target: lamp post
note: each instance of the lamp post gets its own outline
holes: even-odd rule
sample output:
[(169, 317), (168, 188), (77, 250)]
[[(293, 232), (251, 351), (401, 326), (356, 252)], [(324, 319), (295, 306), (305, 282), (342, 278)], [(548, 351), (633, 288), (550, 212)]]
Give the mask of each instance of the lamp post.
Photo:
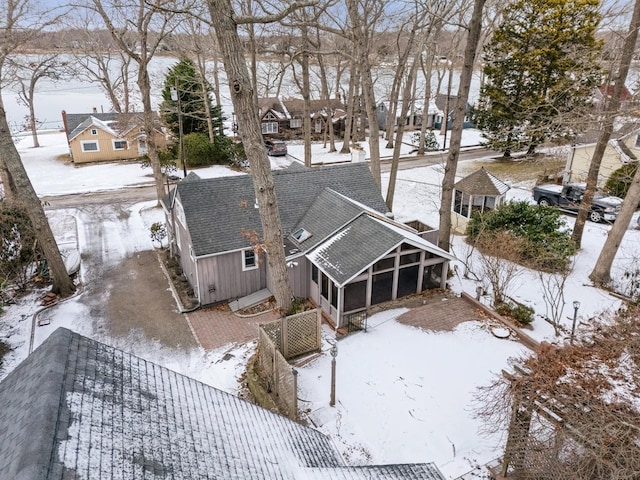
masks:
[(178, 79), (176, 76), (175, 83), (175, 87), (170, 88), (171, 99), (177, 103), (177, 110), (179, 129), (179, 158), (182, 164), (184, 177), (188, 176), (187, 175), (187, 171), (186, 162), (184, 154), (184, 140), (182, 116), (181, 102), (178, 85)]
[(573, 344), (574, 340), (575, 329), (577, 317), (577, 313), (580, 306), (580, 302), (579, 301), (575, 301), (573, 302), (574, 312), (572, 326), (570, 339), (570, 343)]
[(330, 351), (332, 357), (331, 364), (331, 384), (330, 405), (332, 408), (335, 404), (335, 390), (336, 368), (336, 359), (338, 352), (336, 341), (333, 342)]

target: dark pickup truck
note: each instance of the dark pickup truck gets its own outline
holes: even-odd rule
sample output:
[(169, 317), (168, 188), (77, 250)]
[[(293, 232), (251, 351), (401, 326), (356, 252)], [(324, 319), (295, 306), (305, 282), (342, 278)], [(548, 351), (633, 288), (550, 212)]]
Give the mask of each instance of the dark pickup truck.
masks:
[[(585, 184), (573, 184), (559, 185), (542, 185), (534, 187), (533, 192), (533, 198), (539, 205), (548, 206), (556, 206), (562, 210), (577, 214), (585, 188)], [(614, 222), (622, 203), (621, 198), (596, 194), (593, 200), (589, 214), (589, 219), (594, 222)]]

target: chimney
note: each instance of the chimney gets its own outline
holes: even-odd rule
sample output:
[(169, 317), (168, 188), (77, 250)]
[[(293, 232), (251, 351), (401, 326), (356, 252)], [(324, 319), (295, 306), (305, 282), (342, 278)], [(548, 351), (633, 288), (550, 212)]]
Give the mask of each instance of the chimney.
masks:
[(93, 107), (93, 113), (96, 114), (97, 112), (97, 108), (95, 107)]

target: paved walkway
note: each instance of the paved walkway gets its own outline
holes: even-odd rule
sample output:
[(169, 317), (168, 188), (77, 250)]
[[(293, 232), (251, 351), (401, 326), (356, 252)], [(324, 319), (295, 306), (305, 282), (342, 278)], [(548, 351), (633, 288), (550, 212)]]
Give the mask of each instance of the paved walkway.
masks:
[(202, 347), (206, 350), (214, 350), (230, 343), (242, 344), (257, 339), (258, 335), (258, 325), (272, 321), (279, 317), (273, 310), (257, 316), (246, 318), (237, 316), (231, 312), (226, 305), (202, 309), (187, 314), (187, 318), (195, 336)]
[[(392, 301), (373, 309), (377, 311), (407, 306), (410, 310), (402, 315), (397, 320), (401, 323), (429, 330), (452, 331), (459, 324), (466, 321), (481, 319), (485, 317), (481, 311), (465, 300), (451, 293), (435, 292), (428, 294)], [(272, 311), (253, 317), (240, 317), (231, 312), (227, 305), (197, 310), (186, 315), (195, 336), (202, 347), (206, 350), (213, 350), (231, 343), (244, 343), (257, 339), (259, 324), (269, 322), (278, 318), (277, 314)]]

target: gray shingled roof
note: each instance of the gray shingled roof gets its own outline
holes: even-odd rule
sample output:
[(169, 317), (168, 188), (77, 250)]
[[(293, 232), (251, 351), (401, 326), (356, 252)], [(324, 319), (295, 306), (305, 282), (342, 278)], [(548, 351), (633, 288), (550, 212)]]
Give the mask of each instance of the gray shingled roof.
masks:
[(324, 272), (339, 286), (343, 286), (379, 259), (402, 243), (406, 242), (448, 260), (455, 260), (454, 256), (425, 240), (411, 230), (388, 219), (381, 218), (363, 211), (362, 213), (322, 242), (306, 254), (307, 258)]
[(75, 130), (84, 122), (88, 120), (90, 125), (90, 117), (94, 117), (101, 121), (108, 122), (116, 121), (120, 114), (115, 112), (103, 113), (95, 113), (66, 113), (66, 118), (67, 132), (71, 137), (71, 133)]
[(502, 195), (507, 192), (510, 188), (507, 184), (503, 182), (482, 167), (480, 169), (457, 182), (453, 187), (457, 190), (470, 195), (488, 195), (495, 196)]
[(352, 220), (362, 212), (363, 208), (353, 202), (348, 201), (345, 197), (337, 193), (330, 188), (323, 190), (293, 230), (294, 232), (299, 228), (304, 228), (311, 236), (305, 240), (299, 243), (302, 251), (308, 251), (320, 242), (324, 241), (327, 237)]
[(0, 383), (0, 478), (16, 480), (49, 480), (78, 479), (103, 480), (171, 478), (175, 480), (224, 479), (279, 479), (312, 478), (320, 480), (339, 479), (443, 479), (436, 468), (428, 464), (361, 467), (344, 467), (330, 440), (322, 434), (236, 397), (147, 361), (60, 327), (21, 364)]
[[(250, 242), (240, 233), (244, 229), (250, 231), (254, 230), (260, 234), (262, 230), (258, 210), (255, 206), (255, 195), (251, 175), (184, 181), (177, 183), (178, 195), (184, 209), (187, 224), (191, 237), (195, 256), (200, 256), (247, 248)], [(290, 234), (323, 190), (328, 187), (353, 199), (381, 213), (385, 213), (387, 209), (383, 199), (366, 164), (350, 164), (320, 167), (306, 170), (281, 170), (273, 173), (284, 236)], [(168, 206), (168, 196), (163, 202)]]

